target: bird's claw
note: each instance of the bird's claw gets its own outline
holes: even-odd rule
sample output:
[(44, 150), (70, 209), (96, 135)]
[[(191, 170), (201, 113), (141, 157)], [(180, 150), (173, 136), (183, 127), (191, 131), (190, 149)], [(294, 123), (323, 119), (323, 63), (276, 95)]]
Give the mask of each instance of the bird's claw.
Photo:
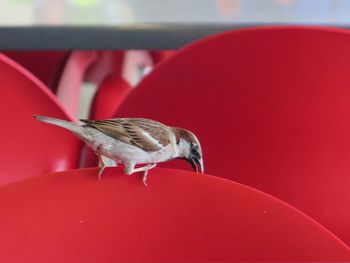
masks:
[(143, 179), (143, 183), (145, 187), (148, 187), (148, 185), (145, 179), (144, 181)]
[(148, 170), (151, 169), (155, 168), (157, 166), (156, 162), (155, 164), (150, 165), (148, 169)]
[(146, 187), (148, 186), (147, 183), (147, 179), (148, 171), (153, 168), (157, 166), (157, 164), (150, 164), (152, 165), (148, 165), (147, 169), (144, 171), (143, 178), (143, 183)]
[(105, 166), (100, 166), (98, 169), (98, 173), (99, 181), (101, 181), (102, 174), (105, 168)]
[(142, 178), (143, 184), (147, 187), (148, 187), (147, 182), (147, 180), (148, 170), (145, 170), (143, 176), (143, 180)]

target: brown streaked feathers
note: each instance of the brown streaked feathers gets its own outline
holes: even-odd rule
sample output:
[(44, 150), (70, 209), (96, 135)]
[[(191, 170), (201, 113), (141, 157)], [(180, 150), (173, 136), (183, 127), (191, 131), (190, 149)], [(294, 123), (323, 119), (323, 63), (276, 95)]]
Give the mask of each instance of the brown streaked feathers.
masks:
[[(150, 152), (159, 150), (170, 143), (169, 136), (169, 130), (166, 126), (161, 123), (152, 120), (140, 118), (117, 118), (119, 119), (99, 120), (79, 120), (84, 122), (86, 126), (92, 127), (112, 137), (125, 143), (134, 145), (146, 151)], [(150, 139), (153, 138), (154, 140)]]

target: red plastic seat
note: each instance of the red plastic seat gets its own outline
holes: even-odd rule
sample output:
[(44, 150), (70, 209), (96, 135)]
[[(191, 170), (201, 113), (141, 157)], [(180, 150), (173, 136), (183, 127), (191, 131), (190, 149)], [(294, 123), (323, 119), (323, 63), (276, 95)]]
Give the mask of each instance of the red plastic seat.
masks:
[(1, 94), (0, 99), (1, 109), (0, 113), (1, 125), (1, 138), (0, 136), (2, 151), (0, 161), (0, 185), (16, 181), (22, 179), (50, 172), (63, 170), (77, 167), (79, 160), (79, 151), (81, 144), (73, 135), (62, 129), (44, 124), (39, 122), (33, 118), (33, 114), (46, 115), (66, 119), (73, 119), (60, 106), (55, 96), (38, 80), (32, 75), (16, 63), (3, 55), (0, 55), (0, 76)]
[(149, 53), (152, 59), (154, 65), (156, 65), (161, 62), (164, 61), (174, 55), (176, 51), (170, 50), (152, 50), (154, 51), (149, 51)]
[(106, 169), (101, 182), (97, 178), (97, 169), (73, 170), (35, 178), (0, 188), (0, 237), (1, 259), (6, 262), (173, 262), (296, 261), (350, 261), (350, 249), (327, 230), (294, 208), (268, 195), (248, 187), (216, 177), (196, 174), (191, 172), (163, 169), (154, 169), (149, 176), (149, 187), (144, 187), (139, 175), (127, 176), (122, 173), (122, 168)]
[[(166, 61), (153, 70), (127, 98), (115, 116), (120, 117), (145, 117), (155, 119), (170, 125), (188, 128), (197, 134), (202, 143), (206, 170), (210, 174), (223, 176), (254, 187), (274, 195), (307, 213), (331, 230), (350, 245), (350, 231), (348, 224), (350, 220), (349, 195), (350, 174), (350, 31), (324, 28), (302, 27), (266, 27), (224, 33), (193, 44), (179, 51)], [(191, 169), (189, 165), (178, 162), (175, 166)]]
[(70, 55), (70, 51), (4, 51), (2, 53), (15, 61), (25, 68), (39, 79), (48, 87), (54, 92), (56, 91), (59, 80), (66, 63)]
[(86, 79), (94, 82), (98, 85), (98, 89), (94, 97), (91, 108), (90, 115), (90, 119), (104, 119), (111, 118), (120, 105), (124, 100), (132, 89), (132, 85), (127, 80), (124, 75), (127, 75), (129, 78), (136, 75), (140, 68), (155, 65), (171, 57), (176, 52), (167, 50), (161, 51), (140, 52), (136, 54), (131, 52), (113, 51), (107, 51), (99, 52), (98, 59), (94, 65), (88, 69)]
[(110, 75), (106, 77), (100, 86), (98, 92), (96, 92), (94, 99), (92, 103), (92, 109), (90, 116), (91, 119), (105, 119), (110, 118), (118, 109), (120, 105), (130, 92), (132, 88), (119, 74), (114, 75)]
[(82, 85), (87, 68), (93, 63), (97, 56), (95, 51), (79, 51), (72, 51), (74, 52), (62, 51), (8, 51), (3, 53), (14, 60), (42, 81), (51, 91), (57, 95), (63, 106), (63, 107), (73, 115), (76, 116), (78, 112), (79, 100)]

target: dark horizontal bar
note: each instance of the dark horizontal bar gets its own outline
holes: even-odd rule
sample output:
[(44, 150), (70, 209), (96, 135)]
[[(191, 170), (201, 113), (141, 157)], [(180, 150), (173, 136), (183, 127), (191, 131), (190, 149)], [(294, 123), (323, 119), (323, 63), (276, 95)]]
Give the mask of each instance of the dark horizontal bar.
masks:
[(210, 35), (222, 32), (247, 27), (260, 26), (263, 24), (131, 24), (133, 25), (113, 26), (39, 26), (7, 27), (0, 27), (0, 50), (99, 50), (113, 49), (115, 50), (138, 49), (150, 49), (154, 50), (175, 49), (179, 48), (187, 44)]

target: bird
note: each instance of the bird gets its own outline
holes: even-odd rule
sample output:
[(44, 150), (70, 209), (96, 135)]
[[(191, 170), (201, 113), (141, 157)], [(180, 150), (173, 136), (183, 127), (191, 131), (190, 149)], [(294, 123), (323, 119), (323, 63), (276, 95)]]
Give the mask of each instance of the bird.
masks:
[[(181, 128), (168, 126), (160, 122), (154, 120), (142, 118), (119, 118), (100, 120), (79, 119), (80, 122), (73, 122), (45, 116), (33, 115), (37, 120), (64, 128), (72, 132), (94, 150), (99, 160), (99, 165), (98, 174), (100, 181), (103, 172), (106, 166), (106, 158), (114, 161), (116, 165), (120, 164), (124, 164), (124, 173), (130, 175), (136, 172), (143, 172), (143, 184), (147, 187), (147, 176), (149, 170), (156, 167), (158, 163), (165, 162), (174, 159), (182, 159), (190, 163), (193, 169), (198, 172), (204, 173), (204, 167), (201, 144), (196, 136), (191, 131)], [(135, 168), (136, 165), (144, 165), (140, 167)]]

